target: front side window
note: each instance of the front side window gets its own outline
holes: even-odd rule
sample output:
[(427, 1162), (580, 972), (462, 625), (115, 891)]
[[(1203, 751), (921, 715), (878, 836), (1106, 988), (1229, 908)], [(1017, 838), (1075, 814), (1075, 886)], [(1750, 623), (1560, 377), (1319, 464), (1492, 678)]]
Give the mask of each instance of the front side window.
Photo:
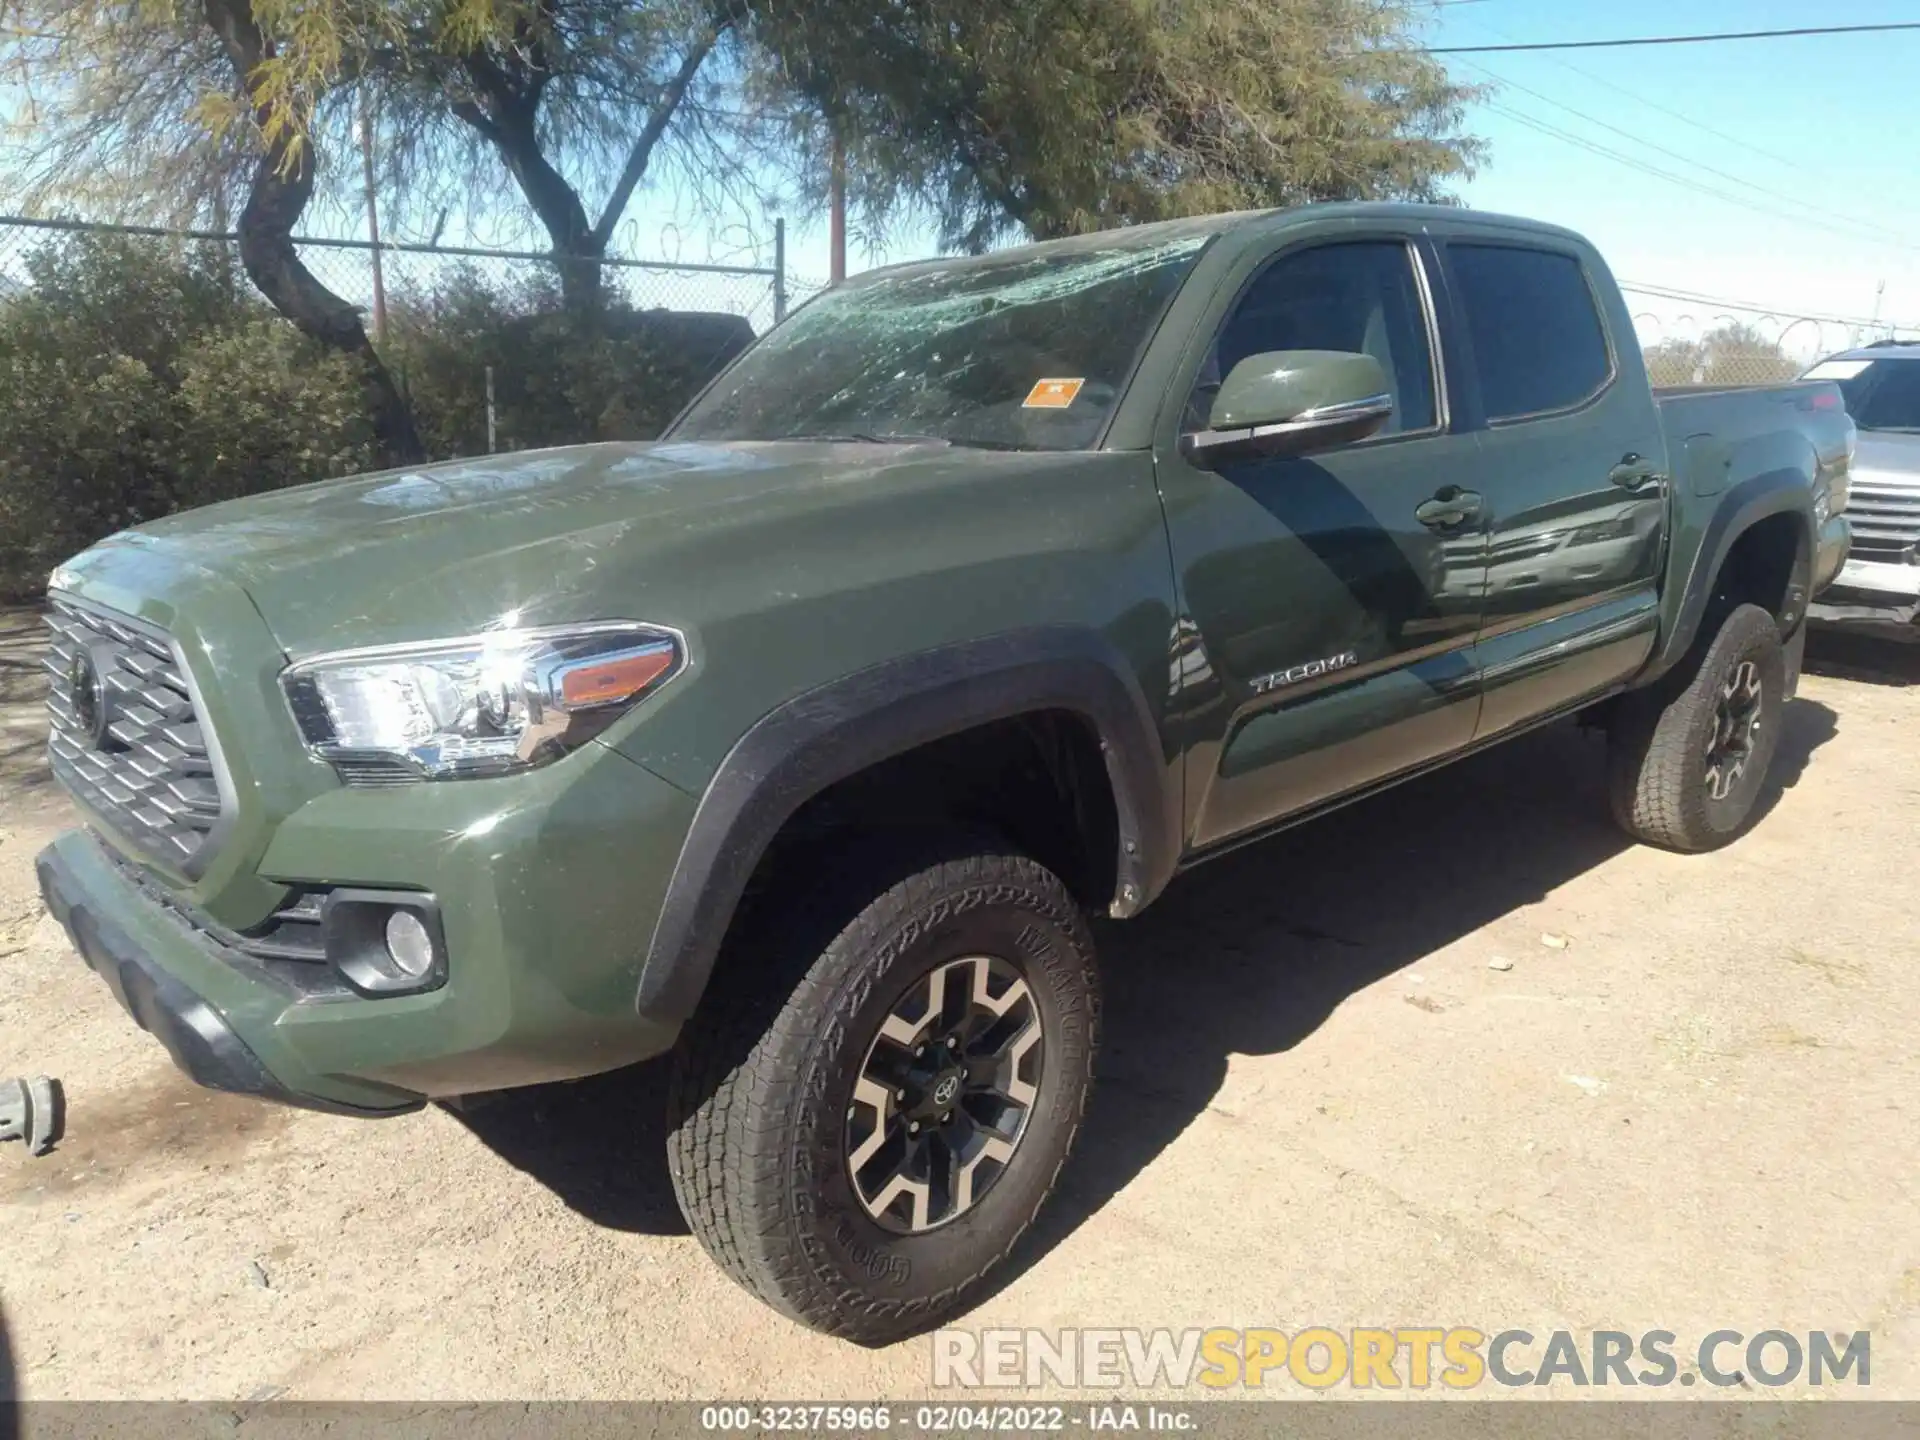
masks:
[(1262, 273), (1239, 300), (1206, 358), (1188, 406), (1185, 429), (1206, 429), (1214, 395), (1237, 363), (1256, 353), (1291, 350), (1327, 350), (1371, 354), (1391, 381), (1395, 413), (1380, 433), (1393, 434), (1432, 428), (1436, 422), (1435, 389), (1425, 310), (1408, 247), (1398, 240), (1328, 245), (1284, 256)]
[(1474, 356), (1487, 421), (1493, 422), (1571, 408), (1597, 395), (1613, 372), (1605, 332), (1581, 263), (1567, 254), (1510, 246), (1454, 244), (1447, 250)]
[(1100, 436), (1139, 355), (1208, 238), (1203, 232), (1146, 240), (1119, 232), (1099, 240), (875, 275), (821, 295), (767, 335), (733, 366), (670, 432), (673, 439), (695, 441), (929, 438), (993, 448), (1064, 450), (1087, 448)]

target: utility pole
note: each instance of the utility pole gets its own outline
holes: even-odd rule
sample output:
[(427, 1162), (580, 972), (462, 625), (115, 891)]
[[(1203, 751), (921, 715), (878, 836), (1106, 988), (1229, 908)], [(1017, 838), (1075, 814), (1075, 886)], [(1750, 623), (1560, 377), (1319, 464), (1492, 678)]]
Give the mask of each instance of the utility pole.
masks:
[(776, 218), (774, 238), (774, 279), (773, 284), (774, 320), (776, 324), (785, 320), (788, 300), (786, 282), (786, 235), (784, 218)]
[(1872, 327), (1877, 337), (1880, 329), (1880, 316), (1887, 282), (1883, 279), (1878, 282), (1872, 318)]
[(370, 102), (363, 96), (360, 117), (360, 132), (366, 209), (371, 246), (372, 311), (375, 343), (385, 343), (387, 327), (387, 316), (373, 154), (373, 133)]
[(837, 130), (832, 137), (830, 165), (830, 285), (838, 286), (846, 280), (846, 165), (844, 145)]
[(237, 242), (230, 229), (229, 199), (223, 182), (216, 185), (213, 197), (213, 229), (222, 237), (219, 242), (217, 272), (224, 298), (230, 303), (235, 294), (234, 258)]

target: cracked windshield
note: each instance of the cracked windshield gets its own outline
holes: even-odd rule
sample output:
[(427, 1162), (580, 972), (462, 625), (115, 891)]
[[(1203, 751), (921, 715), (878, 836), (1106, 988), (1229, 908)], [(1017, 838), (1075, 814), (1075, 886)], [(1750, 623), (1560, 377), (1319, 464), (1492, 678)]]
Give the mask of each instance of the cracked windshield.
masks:
[(936, 440), (986, 448), (1061, 450), (1086, 448), (1098, 441), (1139, 351), (1208, 237), (1192, 233), (1175, 239), (1057, 250), (894, 273), (824, 293), (766, 336), (683, 419), (670, 438), (685, 440)]

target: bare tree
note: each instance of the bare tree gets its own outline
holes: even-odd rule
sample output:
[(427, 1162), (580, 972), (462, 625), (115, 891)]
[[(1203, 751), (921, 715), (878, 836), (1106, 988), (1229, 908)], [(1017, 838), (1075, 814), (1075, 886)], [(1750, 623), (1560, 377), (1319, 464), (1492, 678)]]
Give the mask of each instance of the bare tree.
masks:
[(714, 113), (726, 114), (733, 90), (712, 71), (737, 68), (738, 11), (732, 0), (674, 0), (642, 5), (606, 0), (500, 0), (483, 7), (462, 0), (437, 7), (403, 30), (388, 22), (367, 31), (362, 50), (342, 63), (376, 92), (383, 125), (381, 149), (395, 189), (417, 207), (483, 202), (503, 178), (510, 181), (547, 234), (568, 305), (590, 309), (598, 303), (604, 258), (638, 188), (658, 174), (664, 156), (673, 179), (689, 182), (710, 216), (733, 204), (750, 209), (757, 196), (745, 165), (730, 153), (735, 128), (711, 124)]

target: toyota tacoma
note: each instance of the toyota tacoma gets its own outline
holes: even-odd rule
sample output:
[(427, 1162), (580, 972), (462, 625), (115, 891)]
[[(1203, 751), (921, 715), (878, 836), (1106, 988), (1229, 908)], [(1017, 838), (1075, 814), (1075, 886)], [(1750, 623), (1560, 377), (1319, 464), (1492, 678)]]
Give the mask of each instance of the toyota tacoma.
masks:
[(964, 1308), (1036, 1216), (1075, 1141), (1094, 1074), (1100, 1010), (1090, 915), (1136, 916), (1190, 866), (1542, 724), (1577, 715), (1607, 730), (1613, 811), (1632, 836), (1683, 852), (1723, 846), (1752, 819), (1796, 680), (1808, 603), (1845, 563), (1852, 424), (1831, 382), (1676, 396), (1651, 391), (1626, 307), (1600, 255), (1571, 232), (1453, 208), (1336, 205), (1185, 220), (874, 272), (809, 302), (725, 368), (659, 440), (488, 456), (287, 489), (138, 525), (65, 562), (50, 579), (51, 765), (85, 820), (38, 857), (45, 902), (135, 1019), (201, 1084), (358, 1116), (603, 1071), (670, 1052), (670, 1174), (694, 1235), (745, 1288), (808, 1325), (870, 1344), (912, 1333)]

